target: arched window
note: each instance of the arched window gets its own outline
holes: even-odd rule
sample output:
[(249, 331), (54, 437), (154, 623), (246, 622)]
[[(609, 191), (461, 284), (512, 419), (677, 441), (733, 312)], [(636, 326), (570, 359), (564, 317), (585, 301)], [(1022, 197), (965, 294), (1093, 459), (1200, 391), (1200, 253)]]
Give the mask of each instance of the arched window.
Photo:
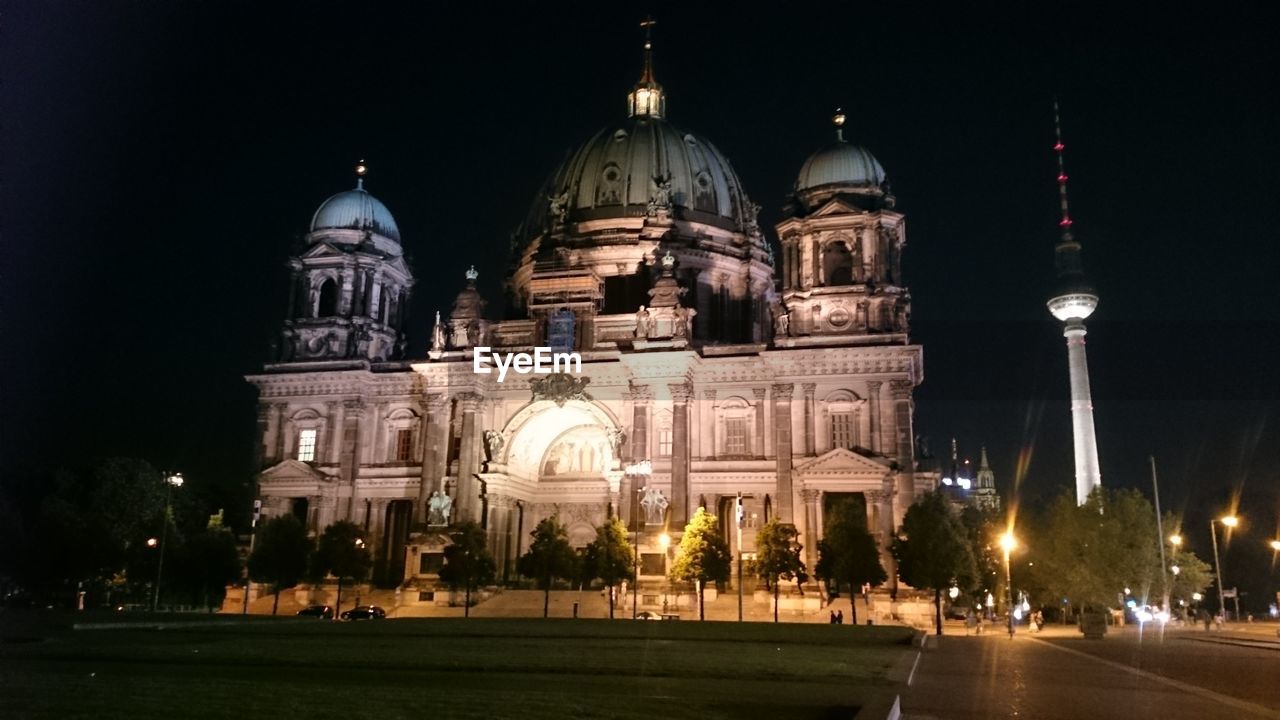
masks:
[(838, 240), (828, 244), (824, 250), (823, 265), (825, 285), (829, 286), (848, 285), (853, 283), (853, 258), (848, 246), (843, 240)]
[(842, 448), (852, 450), (861, 446), (861, 402), (851, 391), (841, 390), (831, 394), (824, 400), (829, 432), (828, 438), (831, 448)]
[(330, 278), (323, 281), (320, 287), (318, 298), (316, 317), (331, 317), (337, 315), (338, 287), (334, 279)]
[(753, 409), (747, 401), (740, 397), (730, 397), (721, 404), (720, 409), (723, 432), (721, 443), (720, 454), (724, 456), (749, 456), (752, 450), (751, 435), (753, 420)]

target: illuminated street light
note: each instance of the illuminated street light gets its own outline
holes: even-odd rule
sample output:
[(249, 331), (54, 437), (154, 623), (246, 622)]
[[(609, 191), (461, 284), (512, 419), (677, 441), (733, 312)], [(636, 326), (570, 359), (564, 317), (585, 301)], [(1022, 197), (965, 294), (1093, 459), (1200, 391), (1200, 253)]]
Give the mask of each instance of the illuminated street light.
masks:
[(1183, 540), (1181, 534), (1175, 534), (1171, 536), (1170, 535), (1169, 540), (1170, 544), (1176, 547), (1180, 547)]
[(158, 543), (158, 539), (154, 537), (151, 537), (146, 540), (147, 547), (153, 548), (157, 547)]
[[(662, 532), (658, 538), (659, 544), (663, 552), (664, 562), (664, 572), (666, 569), (666, 564), (668, 560), (668, 550), (672, 539), (668, 533)], [(663, 614), (666, 615), (668, 610), (668, 603), (667, 592), (669, 589), (669, 574), (667, 582), (664, 584), (663, 605)]]
[(1280, 538), (1275, 540), (1271, 540), (1269, 543), (1270, 548), (1274, 551), (1280, 552)]
[(1011, 531), (1007, 531), (999, 538), (999, 544), (1003, 551), (1003, 555), (1006, 574), (1006, 582), (1008, 598), (1007, 615), (1008, 613), (1008, 632), (1012, 640), (1014, 633), (1013, 594), (1011, 581), (1010, 558), (1010, 552), (1017, 547), (1018, 543)]
[(169, 520), (172, 513), (171, 502), (173, 488), (179, 488), (185, 483), (182, 473), (174, 473), (165, 476), (164, 481), (166, 485), (166, 503), (161, 535), (159, 541), (159, 558), (157, 568), (156, 583), (153, 594), (152, 612), (157, 611), (159, 599), (165, 551), (165, 540)]
[(1240, 519), (1234, 515), (1227, 515), (1220, 518), (1210, 519), (1211, 536), (1215, 563), (1215, 574), (1217, 583), (1219, 600), (1219, 613), (1225, 621), (1224, 578), (1223, 570), (1218, 551), (1215, 523), (1220, 523), (1226, 527), (1231, 528), (1237, 527)]
[(1180, 566), (1176, 565), (1171, 565), (1170, 571), (1177, 577), (1180, 573)]

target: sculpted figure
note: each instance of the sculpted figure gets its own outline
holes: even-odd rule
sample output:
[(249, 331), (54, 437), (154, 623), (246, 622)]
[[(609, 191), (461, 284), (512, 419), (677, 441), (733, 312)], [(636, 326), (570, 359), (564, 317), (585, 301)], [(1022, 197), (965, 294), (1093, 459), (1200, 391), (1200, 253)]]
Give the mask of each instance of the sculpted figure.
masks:
[(651, 317), (645, 306), (641, 305), (636, 314), (636, 322), (635, 337), (641, 339), (647, 339), (651, 331)]
[(441, 320), (440, 312), (436, 310), (435, 323), (433, 327), (431, 351), (440, 352), (444, 350), (446, 341), (444, 325)]
[(785, 337), (789, 336), (789, 330), (790, 312), (779, 312), (775, 317), (775, 337)]
[(496, 430), (485, 430), (484, 435), (485, 446), (488, 461), (493, 461), (501, 452), (505, 444), (505, 440), (501, 432)]
[(428, 501), (428, 525), (439, 526), (448, 525), (453, 502), (451, 498), (441, 490), (436, 490)]
[(670, 502), (665, 498), (660, 490), (651, 486), (645, 488), (640, 504), (645, 514), (645, 522), (655, 524), (661, 523), (666, 509)]

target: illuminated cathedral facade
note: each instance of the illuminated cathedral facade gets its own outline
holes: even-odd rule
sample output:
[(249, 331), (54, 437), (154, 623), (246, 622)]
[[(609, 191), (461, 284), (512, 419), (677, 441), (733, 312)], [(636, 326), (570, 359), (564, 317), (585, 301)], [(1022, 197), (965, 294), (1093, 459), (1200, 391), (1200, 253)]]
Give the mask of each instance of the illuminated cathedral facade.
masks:
[[(247, 379), (259, 390), (260, 496), (266, 516), (295, 513), (316, 533), (335, 521), (348, 520), (367, 529), (375, 557), (374, 582), (430, 595), (448, 527), (470, 520), (483, 525), (501, 577), (511, 581), (536, 523), (550, 515), (561, 518), (575, 547), (586, 545), (610, 515), (622, 518), (640, 546), (642, 584), (666, 573), (657, 533), (678, 534), (699, 506), (718, 516), (731, 549), (753, 552), (755, 529), (771, 518), (796, 525), (811, 569), (826, 517), (838, 506), (862, 514), (883, 549), (915, 496), (935, 486), (938, 475), (918, 468), (913, 431), (913, 391), (923, 378), (922, 348), (909, 340), (911, 297), (902, 275), (907, 226), (876, 158), (843, 136), (844, 114), (835, 115), (835, 138), (804, 161), (772, 239), (728, 160), (712, 143), (667, 121), (667, 95), (654, 76), (647, 42), (644, 72), (627, 98), (626, 114), (590, 137), (550, 175), (513, 239), (506, 317), (491, 317), (470, 270), (451, 309), (425, 322), (407, 323), (405, 311), (414, 280), (393, 215), (362, 186), (332, 196), (314, 213), (302, 252), (290, 260), (290, 303), (275, 359)], [(531, 352), (537, 346), (581, 356), (581, 371), (546, 375), (476, 373), (475, 353)], [(424, 357), (405, 357), (405, 333), (430, 332), (430, 349)], [(734, 528), (738, 495), (743, 497), (741, 549)]]

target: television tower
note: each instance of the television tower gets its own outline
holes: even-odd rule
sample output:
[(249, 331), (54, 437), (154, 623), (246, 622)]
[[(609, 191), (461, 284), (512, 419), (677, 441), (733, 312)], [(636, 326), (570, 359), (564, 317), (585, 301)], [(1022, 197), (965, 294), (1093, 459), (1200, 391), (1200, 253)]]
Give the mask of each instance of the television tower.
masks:
[(1084, 275), (1081, 257), (1081, 246), (1071, 232), (1072, 222), (1069, 213), (1064, 151), (1058, 105), (1055, 98), (1054, 113), (1056, 140), (1054, 148), (1058, 164), (1058, 182), (1061, 211), (1060, 227), (1061, 237), (1055, 249), (1057, 276), (1055, 291), (1046, 306), (1057, 320), (1063, 322), (1068, 353), (1077, 503), (1083, 506), (1092, 490), (1101, 485), (1101, 480), (1085, 346), (1086, 328), (1083, 321), (1093, 313), (1099, 302), (1097, 294)]

